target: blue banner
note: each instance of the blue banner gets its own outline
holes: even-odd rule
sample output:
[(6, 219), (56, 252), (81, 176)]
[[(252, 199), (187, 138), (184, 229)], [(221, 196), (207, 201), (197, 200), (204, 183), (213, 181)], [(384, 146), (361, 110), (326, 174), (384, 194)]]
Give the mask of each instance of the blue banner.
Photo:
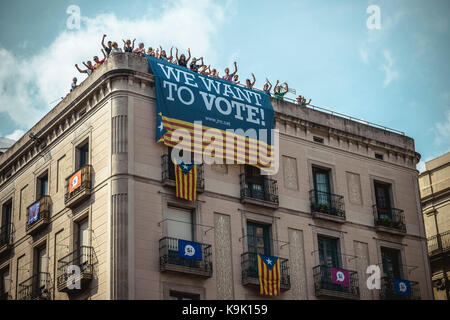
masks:
[[(255, 140), (262, 141), (271, 146), (272, 142), (272, 130), (274, 126), (274, 111), (269, 96), (265, 92), (243, 88), (228, 81), (199, 74), (188, 69), (150, 56), (146, 56), (155, 78), (156, 104), (157, 108), (156, 141), (160, 141), (168, 129), (163, 123), (163, 117), (168, 118), (168, 122), (181, 126), (199, 121), (204, 126), (221, 130), (221, 131), (241, 129), (245, 132), (250, 129), (256, 133)], [(245, 133), (234, 131), (237, 135), (249, 136)], [(264, 134), (260, 133), (259, 129), (265, 129)]]
[(40, 200), (29, 207), (28, 223), (29, 225), (38, 220), (40, 208)]
[(394, 279), (394, 290), (396, 294), (404, 295), (409, 296), (411, 295), (411, 288), (410, 281), (406, 280), (398, 279)]
[(202, 260), (202, 247), (201, 243), (198, 243), (179, 239), (178, 242), (178, 253), (179, 257), (184, 258), (198, 260)]

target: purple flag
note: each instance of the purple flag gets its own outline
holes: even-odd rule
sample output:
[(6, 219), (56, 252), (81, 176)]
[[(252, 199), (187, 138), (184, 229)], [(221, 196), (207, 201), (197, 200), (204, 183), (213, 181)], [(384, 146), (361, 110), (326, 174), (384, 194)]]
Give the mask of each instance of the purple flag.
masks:
[(331, 268), (332, 278), (332, 283), (341, 285), (346, 286), (350, 286), (349, 272), (347, 270), (338, 268)]

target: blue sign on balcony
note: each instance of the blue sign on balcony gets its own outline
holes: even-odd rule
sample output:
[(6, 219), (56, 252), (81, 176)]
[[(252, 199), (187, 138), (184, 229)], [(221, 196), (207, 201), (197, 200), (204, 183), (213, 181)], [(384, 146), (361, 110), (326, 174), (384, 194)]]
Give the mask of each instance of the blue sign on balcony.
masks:
[(412, 295), (411, 294), (411, 286), (410, 281), (406, 280), (398, 279), (394, 279), (394, 292), (397, 294), (408, 296)]
[(40, 205), (40, 201), (38, 201), (29, 207), (28, 218), (28, 225), (30, 225), (36, 221), (37, 221), (39, 217)]
[(184, 258), (196, 260), (202, 260), (202, 247), (201, 243), (198, 243), (179, 239), (178, 242), (178, 253), (179, 257)]

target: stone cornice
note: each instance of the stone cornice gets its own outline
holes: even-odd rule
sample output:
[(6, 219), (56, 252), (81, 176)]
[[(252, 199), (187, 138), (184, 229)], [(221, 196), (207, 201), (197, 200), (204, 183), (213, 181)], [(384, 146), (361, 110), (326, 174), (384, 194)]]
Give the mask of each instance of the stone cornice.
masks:
[[(72, 128), (77, 123), (100, 104), (111, 94), (123, 90), (130, 90), (133, 86), (139, 90), (153, 85), (153, 76), (148, 73), (148, 65), (146, 59), (124, 55), (113, 55), (95, 72), (79, 85), (73, 92), (69, 94), (34, 126), (17, 142), (0, 157), (0, 186), (30, 163), (43, 152), (50, 149), (51, 145)], [(40, 138), (41, 142), (39, 146), (29, 137), (29, 132)], [(113, 88), (113, 82), (122, 82), (123, 86), (119, 84)]]

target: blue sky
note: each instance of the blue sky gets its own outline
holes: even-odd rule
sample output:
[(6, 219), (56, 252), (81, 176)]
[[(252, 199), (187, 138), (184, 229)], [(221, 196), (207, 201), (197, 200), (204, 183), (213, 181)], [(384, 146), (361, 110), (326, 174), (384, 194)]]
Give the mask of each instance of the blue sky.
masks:
[[(84, 75), (78, 74), (73, 65), (100, 53), (99, 44), (103, 32), (113, 39), (137, 38), (137, 42), (144, 41), (147, 47), (161, 44), (165, 47), (172, 45), (182, 48), (190, 47), (194, 56), (204, 55), (206, 63), (210, 63), (221, 71), (234, 61), (238, 61), (239, 75), (242, 80), (254, 73), (257, 79), (256, 86), (261, 87), (265, 79), (286, 81), (300, 93), (311, 99), (313, 104), (402, 131), (416, 140), (416, 149), (422, 156), (422, 160), (428, 160), (450, 150), (450, 0), (391, 0), (368, 1), (362, 0), (244, 1), (174, 0), (166, 2), (156, 1), (39, 1), (9, 0), (0, 3), (0, 136), (19, 137), (55, 105), (54, 101), (68, 93), (73, 75), (83, 81)], [(365, 24), (370, 15), (365, 11), (370, 4), (380, 7), (381, 29), (369, 30)], [(82, 16), (80, 29), (68, 29), (66, 23), (69, 16), (66, 12), (69, 5), (78, 5)]]

